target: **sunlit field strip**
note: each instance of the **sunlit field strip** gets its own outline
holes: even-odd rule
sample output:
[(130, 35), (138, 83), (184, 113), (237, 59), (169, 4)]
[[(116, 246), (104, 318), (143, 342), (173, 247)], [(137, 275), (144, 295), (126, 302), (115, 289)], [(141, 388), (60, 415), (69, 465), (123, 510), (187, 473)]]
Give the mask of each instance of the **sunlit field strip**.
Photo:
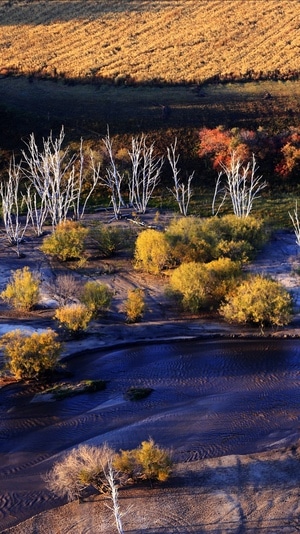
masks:
[(213, 0), (157, 1), (149, 0), (100, 1), (96, 2), (61, 0), (48, 2), (44, 1), (0, 3), (0, 73), (12, 69), (25, 74), (40, 72), (51, 75), (63, 75), (67, 77), (92, 77), (107, 78), (117, 81), (129, 77), (137, 82), (150, 82), (154, 80), (162, 80), (168, 82), (201, 82), (217, 74), (240, 76), (251, 70), (257, 73), (278, 70), (283, 74), (289, 72), (300, 72), (299, 52), (300, 48), (300, 12), (298, 0)]

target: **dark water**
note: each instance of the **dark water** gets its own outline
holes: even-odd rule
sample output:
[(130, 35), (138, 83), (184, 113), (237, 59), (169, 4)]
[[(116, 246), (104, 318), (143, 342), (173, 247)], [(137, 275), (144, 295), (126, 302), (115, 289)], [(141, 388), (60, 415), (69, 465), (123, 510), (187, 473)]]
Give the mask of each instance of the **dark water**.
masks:
[[(14, 505), (14, 514), (23, 518), (54, 503), (45, 489), (40, 474), (48, 470), (57, 454), (81, 442), (90, 440), (94, 444), (106, 442), (117, 449), (132, 448), (151, 436), (159, 444), (173, 448), (177, 460), (190, 461), (206, 457), (237, 453), (255, 452), (291, 443), (298, 438), (299, 430), (300, 400), (299, 376), (300, 364), (300, 345), (298, 340), (263, 339), (249, 341), (229, 340), (163, 343), (144, 345), (108, 352), (88, 353), (69, 360), (66, 365), (74, 374), (73, 380), (90, 378), (107, 380), (107, 387), (105, 391), (48, 403), (32, 403), (33, 391), (31, 386), (12, 385), (0, 390), (0, 492), (3, 496), (0, 502), (0, 531), (2, 513), (2, 527), (9, 524), (8, 512)], [(154, 390), (146, 400), (135, 402), (124, 400), (124, 394), (129, 386), (150, 387)]]

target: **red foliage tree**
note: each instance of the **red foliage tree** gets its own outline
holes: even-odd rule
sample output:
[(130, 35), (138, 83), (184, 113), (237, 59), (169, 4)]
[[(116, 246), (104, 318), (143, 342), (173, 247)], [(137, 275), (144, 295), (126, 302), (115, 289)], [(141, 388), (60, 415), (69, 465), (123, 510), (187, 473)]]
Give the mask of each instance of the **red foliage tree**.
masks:
[(297, 170), (299, 170), (300, 164), (300, 135), (299, 131), (295, 128), (290, 128), (286, 135), (282, 136), (282, 146), (280, 151), (281, 155), (281, 159), (276, 166), (275, 170), (278, 174), (284, 178), (288, 178)]
[(238, 158), (245, 162), (249, 161), (252, 152), (251, 148), (256, 140), (256, 133), (249, 130), (241, 130), (237, 128), (230, 130), (226, 130), (221, 127), (219, 127), (212, 129), (206, 128), (202, 128), (199, 133), (200, 144), (199, 151), (199, 157), (210, 157), (214, 169), (220, 169), (220, 163), (226, 165), (230, 165), (231, 157), (233, 150), (235, 153), (237, 158)]

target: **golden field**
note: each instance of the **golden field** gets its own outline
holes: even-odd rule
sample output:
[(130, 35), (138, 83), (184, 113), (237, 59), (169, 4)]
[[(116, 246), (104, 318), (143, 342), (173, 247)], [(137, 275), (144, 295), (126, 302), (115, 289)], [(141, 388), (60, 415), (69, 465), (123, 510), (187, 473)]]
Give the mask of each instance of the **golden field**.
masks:
[(39, 73), (46, 76), (96, 78), (121, 82), (128, 79), (137, 83), (142, 82), (164, 81), (169, 83), (202, 82), (219, 75), (233, 79), (250, 75), (255, 78), (267, 73), (292, 76), (300, 71), (300, 6), (298, 0), (111, 0), (44, 0), (10, 1), (0, 1), (0, 73)]

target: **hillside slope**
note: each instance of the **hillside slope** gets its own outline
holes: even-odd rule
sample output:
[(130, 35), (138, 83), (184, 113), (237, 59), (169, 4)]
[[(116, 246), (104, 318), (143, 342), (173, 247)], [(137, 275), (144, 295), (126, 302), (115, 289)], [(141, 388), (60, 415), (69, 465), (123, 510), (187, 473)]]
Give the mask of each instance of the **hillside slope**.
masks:
[(35, 74), (58, 77), (109, 79), (117, 83), (127, 80), (138, 82), (151, 82), (160, 80), (167, 82), (201, 82), (217, 75), (229, 79), (256, 78), (265, 75), (294, 78), (299, 71), (300, 23), (299, 0), (172, 0), (109, 0), (67, 0), (45, 1), (33, 0), (27, 1), (0, 2), (0, 74), (15, 73)]

